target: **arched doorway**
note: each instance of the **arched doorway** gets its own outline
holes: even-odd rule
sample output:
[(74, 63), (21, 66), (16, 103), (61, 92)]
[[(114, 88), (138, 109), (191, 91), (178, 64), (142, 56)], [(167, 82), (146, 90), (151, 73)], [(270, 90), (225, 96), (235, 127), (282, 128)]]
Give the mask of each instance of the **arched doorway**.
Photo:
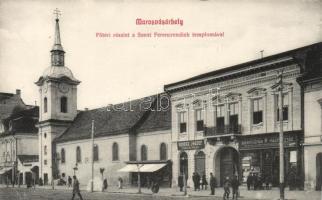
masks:
[(195, 156), (195, 172), (197, 172), (201, 177), (204, 173), (205, 175), (205, 153), (202, 151), (200, 151), (196, 153)]
[(183, 174), (184, 173), (186, 177), (187, 180), (188, 176), (188, 156), (186, 152), (182, 152), (181, 154), (180, 152), (180, 174)]
[(316, 157), (316, 190), (321, 190), (322, 184), (322, 153), (318, 153)]
[(220, 183), (220, 186), (223, 186), (223, 183), (226, 177), (230, 177), (230, 178), (234, 175), (235, 175), (239, 176), (240, 172), (239, 159), (239, 154), (237, 150), (232, 147), (224, 147), (221, 149), (219, 149), (215, 155), (215, 170), (216, 178), (220, 180), (217, 181)]

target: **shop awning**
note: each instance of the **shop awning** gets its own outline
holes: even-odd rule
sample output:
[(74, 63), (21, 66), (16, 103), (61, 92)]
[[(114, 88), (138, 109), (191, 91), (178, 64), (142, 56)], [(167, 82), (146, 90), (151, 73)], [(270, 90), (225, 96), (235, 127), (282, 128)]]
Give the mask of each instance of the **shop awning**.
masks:
[(124, 167), (121, 169), (117, 171), (121, 172), (154, 172), (162, 168), (168, 164), (165, 163), (156, 163), (152, 164), (128, 164)]
[(4, 174), (12, 169), (12, 167), (5, 167), (7, 168), (2, 168), (0, 171), (0, 175)]

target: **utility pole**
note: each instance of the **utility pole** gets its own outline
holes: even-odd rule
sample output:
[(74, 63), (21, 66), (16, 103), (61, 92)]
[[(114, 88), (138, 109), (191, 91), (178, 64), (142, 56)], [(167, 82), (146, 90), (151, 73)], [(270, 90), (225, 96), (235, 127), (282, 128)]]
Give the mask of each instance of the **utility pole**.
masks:
[(94, 188), (94, 179), (93, 181), (94, 177), (94, 120), (92, 120), (91, 138), (92, 142), (92, 146), (91, 148), (92, 152), (91, 167), (91, 174), (92, 178), (91, 183), (91, 192), (93, 192)]
[(280, 104), (279, 111), (279, 121), (280, 125), (279, 140), (279, 149), (280, 153), (279, 162), (280, 174), (279, 178), (280, 182), (280, 200), (284, 200), (285, 199), (284, 188), (284, 145), (283, 126), (283, 71), (281, 71), (281, 72), (279, 75), (279, 106)]

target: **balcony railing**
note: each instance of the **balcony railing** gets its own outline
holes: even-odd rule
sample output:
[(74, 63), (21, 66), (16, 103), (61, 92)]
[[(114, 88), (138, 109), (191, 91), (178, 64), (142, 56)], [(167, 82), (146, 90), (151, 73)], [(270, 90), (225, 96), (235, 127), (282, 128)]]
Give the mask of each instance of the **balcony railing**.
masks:
[(220, 135), (235, 134), (241, 134), (241, 127), (243, 127), (239, 124), (237, 125), (226, 125), (223, 127), (205, 127), (204, 136), (216, 136)]

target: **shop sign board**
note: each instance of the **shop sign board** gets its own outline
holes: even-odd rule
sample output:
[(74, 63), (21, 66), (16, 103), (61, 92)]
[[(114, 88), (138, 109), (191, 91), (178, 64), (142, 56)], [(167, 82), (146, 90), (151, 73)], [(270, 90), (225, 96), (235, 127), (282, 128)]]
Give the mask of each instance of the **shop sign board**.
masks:
[(205, 145), (204, 142), (204, 140), (193, 140), (189, 141), (181, 141), (177, 142), (178, 151), (179, 150), (188, 150), (203, 149)]
[[(244, 149), (251, 149), (256, 148), (260, 149), (267, 148), (278, 148), (279, 146), (279, 135), (277, 134), (273, 134), (275, 135), (269, 135), (252, 137), (242, 137), (239, 143), (239, 149), (243, 150)], [(297, 142), (297, 135), (295, 134), (284, 134), (284, 145), (285, 147), (289, 147), (296, 146)]]

